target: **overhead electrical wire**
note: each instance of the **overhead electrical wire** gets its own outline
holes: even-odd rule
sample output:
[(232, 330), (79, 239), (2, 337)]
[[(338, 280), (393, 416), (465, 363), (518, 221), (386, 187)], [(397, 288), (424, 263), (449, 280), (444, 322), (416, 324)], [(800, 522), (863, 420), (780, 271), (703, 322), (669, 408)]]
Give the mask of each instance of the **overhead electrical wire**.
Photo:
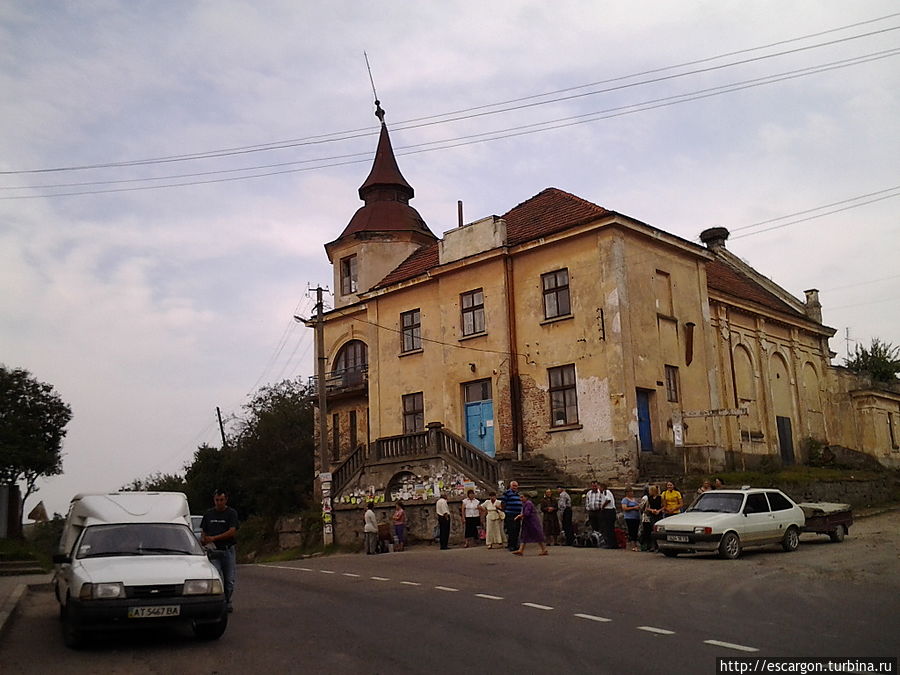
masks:
[[(532, 129), (548, 125), (647, 106), (660, 107), (654, 104), (670, 102), (685, 102), (747, 88), (819, 73), (893, 56), (900, 55), (900, 48), (898, 48), (770, 75), (681, 94), (564, 117), (490, 131), (408, 145), (399, 145), (394, 149), (400, 156), (417, 153), (401, 151), (437, 145), (443, 146), (431, 149), (443, 149), (444, 144), (452, 143), (519, 130)], [(53, 189), (118, 184), (199, 177), (323, 162), (359, 158), (356, 162), (370, 161), (371, 151), (237, 168), (153, 177), (19, 186), (0, 186), (0, 190)], [(298, 170), (308, 170), (330, 167), (354, 162), (341, 162)], [(283, 172), (273, 172), (252, 176), (242, 176), (237, 179), (275, 175)], [(214, 181), (197, 181), (173, 186), (200, 184)], [(67, 193), (61, 197), (81, 193)], [(632, 112), (643, 112), (642, 108)]]
[[(857, 65), (900, 55), (900, 47), (817, 65), (709, 88), (572, 116), (446, 139), (398, 147), (396, 154), (402, 156), (452, 148), (553, 130), (702, 99)], [(280, 163), (276, 164), (182, 175), (186, 177), (250, 171), (263, 168), (320, 162), (328, 163), (305, 167), (223, 178), (100, 190), (90, 190), (34, 195), (2, 196), (0, 200), (10, 200), (111, 193), (191, 186), (256, 178), (308, 171), (369, 161), (372, 153), (366, 152), (339, 156)], [(179, 178), (177, 176), (88, 182), (83, 185), (102, 185)], [(1, 189), (51, 189), (49, 185), (6, 187)], [(329, 160), (348, 158), (343, 161), (329, 162)], [(80, 185), (76, 183), (57, 186)]]
[[(654, 69), (631, 75), (623, 76), (492, 104), (487, 104), (450, 112), (398, 122), (391, 126), (396, 130), (404, 130), (514, 111), (539, 106), (680, 78), (834, 45), (899, 30), (900, 26), (893, 26), (869, 32), (741, 60), (612, 87), (492, 110), (485, 109), (502, 106), (607, 83), (615, 82), (695, 64), (705, 63), (732, 55), (761, 50), (772, 46), (807, 39), (811, 36), (804, 36), (675, 65)], [(326, 134), (263, 144), (185, 154), (135, 160), (57, 167), (0, 171), (0, 175), (30, 174), (108, 168), (117, 168), (203, 159), (207, 159), (347, 140), (372, 135), (378, 132), (368, 128)], [(850, 25), (815, 34), (813, 36), (847, 29), (861, 24)], [(897, 13), (869, 21), (873, 22), (900, 15)], [(439, 119), (458, 114), (462, 116)]]
[(797, 219), (769, 227), (731, 237), (731, 239), (739, 239), (779, 229), (800, 223), (857, 208), (862, 206), (892, 198), (900, 197), (900, 192), (866, 200), (859, 203), (831, 210), (815, 215)]

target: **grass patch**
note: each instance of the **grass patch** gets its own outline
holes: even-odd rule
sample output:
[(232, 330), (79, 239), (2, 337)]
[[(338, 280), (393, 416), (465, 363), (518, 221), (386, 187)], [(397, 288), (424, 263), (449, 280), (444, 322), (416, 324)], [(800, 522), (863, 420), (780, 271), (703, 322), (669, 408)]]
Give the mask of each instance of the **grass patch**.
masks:
[[(819, 482), (852, 481), (857, 480), (873, 480), (882, 476), (879, 472), (804, 466), (792, 466), (773, 472), (734, 472), (717, 474), (728, 487), (739, 487), (743, 485), (750, 485), (754, 487), (771, 487), (777, 485), (803, 485)], [(698, 487), (702, 482), (703, 478), (697, 478), (693, 487)]]

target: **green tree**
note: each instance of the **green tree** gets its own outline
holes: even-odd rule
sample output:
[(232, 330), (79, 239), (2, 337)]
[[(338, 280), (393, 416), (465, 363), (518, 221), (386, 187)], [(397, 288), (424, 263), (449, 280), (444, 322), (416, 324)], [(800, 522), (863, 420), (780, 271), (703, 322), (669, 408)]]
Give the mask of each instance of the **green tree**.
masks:
[(240, 479), (233, 503), (242, 505), (246, 512), (269, 516), (298, 511), (308, 503), (314, 477), (314, 451), (315, 447), (312, 397), (307, 387), (299, 381), (286, 381), (262, 388), (251, 402), (244, 406), (246, 417), (238, 426), (234, 439), (235, 469)]
[(165, 474), (158, 472), (141, 479), (135, 479), (120, 489), (126, 491), (143, 491), (154, 492), (158, 491), (171, 492), (184, 492), (186, 488), (186, 483), (184, 477), (176, 474)]
[(877, 338), (873, 338), (868, 348), (856, 345), (853, 355), (845, 360), (845, 366), (855, 373), (867, 376), (877, 382), (893, 383), (897, 382), (897, 374), (900, 370), (900, 347), (895, 347), (891, 343), (883, 342)]
[(307, 387), (299, 381), (285, 381), (260, 389), (254, 399), (243, 407), (244, 418), (235, 424), (223, 449), (205, 444), (198, 447), (190, 464), (185, 466), (185, 476), (155, 474), (144, 479), (135, 479), (125, 489), (185, 491), (193, 513), (202, 513), (211, 506), (213, 491), (224, 490), (230, 494), (229, 503), (238, 510), (242, 518), (257, 515), (271, 519), (287, 513), (297, 513), (309, 504), (314, 474), (314, 428), (312, 398)]
[(10, 369), (0, 364), (0, 483), (12, 485), (24, 480), (25, 490), (21, 503), (37, 490), (36, 482), (39, 477), (62, 474), (62, 442), (66, 434), (66, 427), (72, 416), (71, 409), (54, 390), (52, 386), (38, 381), (27, 371), (20, 368)]
[[(238, 504), (237, 496), (241, 493), (240, 485), (241, 477), (237, 470), (233, 450), (229, 448), (221, 449), (205, 444), (198, 448), (190, 465), (186, 467), (186, 493), (193, 513), (202, 513), (212, 506), (213, 494), (216, 490), (224, 490), (230, 494), (232, 503)], [(244, 516), (244, 509), (242, 505), (240, 514)]]

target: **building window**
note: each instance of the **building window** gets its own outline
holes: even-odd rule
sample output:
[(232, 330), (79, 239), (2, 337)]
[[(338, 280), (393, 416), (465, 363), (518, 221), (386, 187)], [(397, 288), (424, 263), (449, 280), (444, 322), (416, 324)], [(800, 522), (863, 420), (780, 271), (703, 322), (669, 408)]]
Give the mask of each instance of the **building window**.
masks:
[(356, 449), (358, 440), (357, 419), (357, 411), (352, 409), (349, 413), (349, 432), (350, 450), (351, 452)]
[(402, 336), (401, 349), (402, 352), (408, 352), (422, 349), (420, 309), (413, 310), (401, 313), (401, 338)]
[(491, 380), (487, 379), (463, 384), (464, 396), (464, 403), (470, 403), (491, 400)]
[(665, 382), (667, 398), (667, 401), (672, 402), (679, 402), (678, 370), (677, 366), (665, 365)]
[(574, 364), (548, 369), (550, 390), (551, 427), (578, 424), (578, 415), (575, 370)]
[(483, 288), (461, 294), (462, 322), (462, 334), (465, 336), (477, 334), (485, 332), (484, 299)]
[(888, 412), (887, 417), (889, 432), (891, 446), (892, 450), (896, 450), (900, 449), (900, 445), (898, 445), (898, 441), (895, 427), (894, 414), (893, 412)]
[(341, 277), (341, 295), (347, 295), (356, 293), (358, 289), (357, 282), (357, 259), (356, 255), (352, 255), (344, 258), (340, 261)]
[(332, 414), (332, 451), (331, 453), (333, 461), (338, 461), (340, 457), (340, 418), (338, 413)]
[(410, 434), (424, 431), (424, 401), (422, 392), (402, 396), (403, 416), (403, 428), (404, 434)]
[(546, 319), (569, 315), (571, 312), (570, 303), (568, 273), (567, 269), (562, 269), (542, 275), (543, 300), (544, 304), (544, 315)]
[(658, 314), (668, 317), (674, 316), (673, 299), (670, 273), (660, 270), (656, 270), (652, 280), (656, 297), (656, 305)]

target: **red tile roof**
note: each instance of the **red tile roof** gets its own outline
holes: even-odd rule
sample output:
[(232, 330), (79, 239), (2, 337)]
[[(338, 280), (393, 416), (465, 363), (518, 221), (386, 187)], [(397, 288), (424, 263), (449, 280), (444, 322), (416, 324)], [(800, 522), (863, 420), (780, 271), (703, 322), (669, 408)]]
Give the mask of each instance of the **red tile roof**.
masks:
[(512, 246), (551, 234), (604, 217), (612, 213), (604, 208), (557, 188), (548, 188), (533, 197), (518, 205), (502, 216), (507, 224), (508, 243)]
[[(612, 213), (604, 208), (557, 188), (548, 188), (533, 197), (518, 205), (502, 216), (507, 224), (507, 242), (512, 246), (568, 229), (575, 226), (585, 224)], [(426, 245), (412, 254), (376, 286), (381, 287), (413, 278), (438, 265), (438, 243)]]
[(709, 288), (737, 298), (753, 302), (773, 310), (790, 314), (794, 316), (805, 316), (751, 279), (733, 268), (718, 260), (708, 261), (706, 266), (707, 274), (707, 284)]
[(376, 288), (411, 279), (424, 273), (439, 264), (439, 242), (424, 246), (413, 252), (409, 257), (378, 283)]
[[(548, 188), (518, 205), (502, 216), (507, 224), (507, 238), (510, 246), (519, 244), (590, 222), (615, 213), (564, 191), (554, 188)], [(805, 316), (749, 277), (718, 260), (707, 261), (707, 279), (709, 288), (737, 298), (753, 302), (766, 308), (796, 316)], [(439, 242), (422, 247), (413, 253), (376, 286), (381, 287), (412, 279), (439, 265)]]

